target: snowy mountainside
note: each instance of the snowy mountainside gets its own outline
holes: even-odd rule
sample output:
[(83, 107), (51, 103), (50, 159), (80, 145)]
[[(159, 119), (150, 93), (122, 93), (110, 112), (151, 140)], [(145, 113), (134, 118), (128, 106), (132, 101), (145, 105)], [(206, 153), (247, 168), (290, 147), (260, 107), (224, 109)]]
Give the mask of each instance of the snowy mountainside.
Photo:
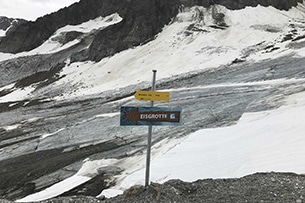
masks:
[[(112, 30), (126, 21), (126, 16), (116, 12), (74, 25), (65, 25), (59, 28), (43, 43), (34, 49), (14, 54), (8, 53), (0, 53), (0, 106), (0, 196), (9, 199), (20, 199), (27, 202), (51, 198), (76, 188), (73, 194), (98, 195), (106, 188), (114, 186), (112, 190), (105, 191), (104, 194), (117, 193), (131, 184), (142, 183), (138, 175), (144, 167), (147, 129), (142, 127), (119, 127), (119, 110), (122, 105), (148, 105), (140, 101), (136, 101), (132, 96), (136, 90), (149, 88), (153, 69), (158, 70), (157, 81), (157, 89), (171, 91), (171, 100), (167, 103), (157, 103), (158, 106), (181, 106), (183, 110), (183, 125), (176, 127), (154, 127), (153, 146), (153, 159), (167, 153), (178, 145), (190, 147), (183, 144), (194, 136), (192, 132), (208, 128), (207, 134), (213, 134), (216, 127), (232, 126), (232, 132), (239, 133), (237, 122), (247, 123), (248, 112), (259, 112), (254, 119), (261, 116), (260, 112), (275, 109), (285, 104), (288, 95), (304, 91), (304, 79), (305, 5), (301, 3), (285, 12), (270, 6), (247, 7), (240, 10), (230, 10), (222, 5), (181, 7), (177, 14), (152, 40), (103, 58), (98, 61), (87, 60), (78, 54), (86, 54), (98, 34)], [(236, 175), (242, 174), (245, 162), (241, 161), (232, 166), (242, 169), (231, 172), (213, 169), (213, 177)], [(211, 158), (202, 158), (202, 164), (213, 163), (220, 155), (207, 143), (207, 147), (202, 149), (212, 154)], [(243, 142), (245, 138), (238, 134), (232, 138), (228, 138), (230, 147), (234, 147), (234, 143)], [(193, 179), (209, 177), (208, 173), (200, 174)], [(165, 180), (168, 173), (160, 177), (154, 176), (155, 180)], [(222, 141), (217, 140), (216, 146), (222, 147)], [(264, 170), (273, 169), (262, 163)], [(232, 155), (227, 161), (236, 161)], [(214, 141), (207, 136), (205, 142)], [(252, 141), (256, 135), (249, 133)], [(253, 165), (257, 159), (249, 159)], [(282, 133), (283, 141), (288, 134)], [(241, 149), (238, 156), (246, 152)], [(292, 161), (296, 163), (301, 159), (297, 158)], [(277, 138), (271, 137), (270, 142)]]
[[(155, 40), (137, 48), (127, 50), (110, 57), (105, 58), (98, 62), (87, 61), (72, 63), (69, 58), (61, 60), (66, 64), (58, 75), (58, 80), (49, 86), (36, 88), (29, 87), (22, 90), (32, 99), (40, 97), (61, 99), (95, 94), (113, 89), (123, 88), (130, 85), (130, 79), (136, 74), (142, 74), (141, 80), (135, 80), (133, 84), (150, 80), (150, 69), (167, 67), (158, 78), (168, 78), (172, 76), (205, 69), (247, 61), (258, 61), (292, 53), (301, 48), (304, 40), (305, 33), (303, 29), (304, 7), (300, 4), (298, 8), (294, 8), (289, 11), (280, 11), (274, 8), (259, 6), (255, 8), (249, 7), (239, 11), (228, 10), (221, 6), (216, 6), (211, 8), (197, 7), (187, 8), (180, 12), (171, 24), (165, 27)], [(82, 43), (77, 39), (61, 44), (54, 40), (62, 38), (56, 32), (52, 37), (39, 47), (29, 52), (24, 52), (16, 56), (22, 56), (34, 55), (38, 53), (55, 53)], [(110, 24), (119, 22), (121, 17), (114, 15), (107, 17), (100, 23), (106, 22), (111, 18)], [(9, 87), (3, 87), (3, 91), (8, 92), (12, 91), (12, 81), (1, 82)], [(62, 35), (71, 27), (67, 26), (56, 31)], [(84, 30), (84, 24), (72, 27), (77, 30)], [(218, 21), (214, 16), (221, 13), (223, 17)], [(3, 58), (15, 57), (15, 55), (2, 54)], [(56, 90), (57, 94), (50, 95), (49, 89)], [(96, 24), (105, 28), (108, 24)], [(2, 97), (3, 102), (11, 96)], [(22, 96), (20, 100), (27, 98)], [(4, 77), (2, 81), (7, 81)], [(63, 90), (63, 86), (68, 88)]]
[(29, 22), (22, 25), (16, 30), (5, 37), (0, 43), (0, 51), (8, 53), (19, 53), (25, 51), (29, 51), (41, 45), (46, 40), (58, 29), (66, 25), (76, 25), (97, 18), (101, 16), (105, 17), (114, 13), (118, 13), (125, 20), (116, 25), (111, 26), (104, 31), (100, 31), (94, 37), (94, 41), (89, 48), (87, 53), (83, 53), (86, 59), (100, 60), (103, 57), (111, 55), (119, 51), (138, 45), (144, 41), (148, 40), (158, 33), (162, 27), (170, 21), (171, 17), (175, 16), (179, 4), (179, 0), (152, 0), (134, 0), (130, 1), (112, 0), (106, 0), (102, 1), (96, 0), (82, 0), (72, 5), (55, 12), (37, 19), (35, 22)]

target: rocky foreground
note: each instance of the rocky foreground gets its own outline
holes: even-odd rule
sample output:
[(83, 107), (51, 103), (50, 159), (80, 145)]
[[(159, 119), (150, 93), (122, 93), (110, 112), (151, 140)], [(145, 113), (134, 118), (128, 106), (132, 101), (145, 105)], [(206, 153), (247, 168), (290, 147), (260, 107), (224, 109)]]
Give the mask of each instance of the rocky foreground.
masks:
[[(93, 197), (79, 196), (61, 197), (41, 202), (44, 203), (81, 203), (85, 202), (90, 203), (124, 203), (145, 202), (149, 203), (154, 202), (162, 202), (167, 203), (171, 202), (182, 203), (200, 202), (207, 203), (227, 203), (262, 202), (269, 203), (273, 202), (280, 203), (305, 203), (305, 175), (301, 175), (292, 173), (278, 173), (272, 172), (270, 173), (258, 173), (235, 179), (210, 179), (200, 180), (190, 183), (185, 182), (178, 180), (171, 180), (163, 184), (152, 183), (148, 188), (141, 186), (135, 186), (124, 192), (124, 194), (111, 199), (97, 199)], [(10, 201), (0, 199), (0, 203), (9, 203)]]

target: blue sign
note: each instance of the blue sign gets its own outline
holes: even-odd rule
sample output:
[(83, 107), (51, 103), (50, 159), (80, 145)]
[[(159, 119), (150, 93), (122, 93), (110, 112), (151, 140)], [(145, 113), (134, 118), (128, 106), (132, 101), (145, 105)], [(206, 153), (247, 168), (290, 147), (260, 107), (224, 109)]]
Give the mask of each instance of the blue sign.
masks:
[(121, 109), (120, 123), (122, 126), (135, 125), (181, 125), (181, 116), (182, 108), (180, 107), (140, 107), (126, 106), (122, 106)]

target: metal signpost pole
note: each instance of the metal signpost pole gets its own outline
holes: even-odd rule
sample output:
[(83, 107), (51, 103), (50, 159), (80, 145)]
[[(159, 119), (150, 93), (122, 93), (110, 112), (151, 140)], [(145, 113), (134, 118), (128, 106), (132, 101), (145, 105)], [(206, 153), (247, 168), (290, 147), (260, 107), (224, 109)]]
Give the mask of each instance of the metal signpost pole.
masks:
[[(148, 138), (147, 151), (146, 166), (145, 183), (145, 187), (149, 186), (150, 167), (150, 163), (151, 149), (152, 130), (152, 125), (149, 125), (148, 130)], [(155, 83), (156, 81), (156, 74), (157, 70), (153, 70), (153, 77), (151, 91), (155, 91), (156, 87)], [(150, 106), (153, 107), (154, 103), (153, 99)]]

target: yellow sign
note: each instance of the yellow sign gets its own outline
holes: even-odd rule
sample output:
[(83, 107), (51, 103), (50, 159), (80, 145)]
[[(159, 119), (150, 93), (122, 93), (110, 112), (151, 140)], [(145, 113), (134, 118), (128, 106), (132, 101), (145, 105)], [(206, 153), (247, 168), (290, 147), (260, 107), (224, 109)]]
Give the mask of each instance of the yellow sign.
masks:
[(159, 101), (169, 101), (170, 97), (170, 92), (164, 92), (148, 91), (136, 91), (136, 93), (134, 95), (137, 100), (142, 100)]

